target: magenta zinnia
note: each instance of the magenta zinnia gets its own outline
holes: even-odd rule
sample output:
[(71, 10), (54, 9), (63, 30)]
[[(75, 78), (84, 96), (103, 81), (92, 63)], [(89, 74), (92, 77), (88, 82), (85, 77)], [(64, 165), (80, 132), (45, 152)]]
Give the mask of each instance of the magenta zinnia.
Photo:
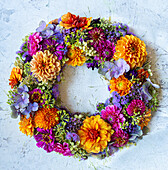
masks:
[(39, 33), (36, 32), (34, 33), (33, 34), (29, 36), (28, 45), (28, 51), (31, 56), (35, 55), (36, 53), (37, 52), (41, 50), (42, 46), (39, 44), (42, 40), (42, 38), (39, 34)]
[(108, 121), (112, 126), (113, 129), (117, 131), (117, 130), (121, 128), (121, 125), (125, 120), (123, 113), (120, 111), (123, 109), (116, 107), (118, 106), (112, 105), (110, 105), (106, 107), (104, 111), (103, 109), (101, 112), (101, 118), (103, 118), (103, 119)]
[(111, 142), (114, 142), (112, 145), (116, 147), (121, 147), (125, 145), (126, 145), (129, 140), (129, 135), (121, 129), (119, 130), (112, 135), (111, 138)]
[(135, 99), (133, 100), (132, 100), (130, 104), (129, 104), (127, 109), (126, 110), (128, 114), (128, 115), (132, 116), (136, 114), (140, 114), (140, 115), (144, 113), (145, 111), (145, 105), (143, 101), (141, 100)]
[(37, 146), (42, 148), (48, 152), (52, 152), (54, 149), (54, 141), (55, 139), (52, 127), (49, 131), (49, 129), (45, 130), (40, 128), (37, 128), (37, 130), (38, 134), (36, 135), (34, 135), (34, 137), (37, 142), (36, 146), (37, 144)]
[(113, 43), (108, 40), (104, 41), (101, 41), (97, 47), (94, 49), (97, 51), (98, 55), (97, 56), (96, 55), (94, 59), (96, 60), (105, 61), (110, 61), (112, 59), (115, 52), (115, 47), (114, 43)]

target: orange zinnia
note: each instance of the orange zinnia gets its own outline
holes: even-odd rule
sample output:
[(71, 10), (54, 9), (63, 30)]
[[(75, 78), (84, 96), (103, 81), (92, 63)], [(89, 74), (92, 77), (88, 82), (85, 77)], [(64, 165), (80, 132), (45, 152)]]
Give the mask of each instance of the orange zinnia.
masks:
[(78, 134), (80, 138), (80, 143), (81, 147), (87, 151), (89, 153), (94, 152), (92, 153), (97, 153), (101, 152), (106, 148), (108, 143), (111, 139), (111, 135), (112, 135), (114, 131), (112, 130), (110, 125), (102, 119), (101, 120), (100, 115), (96, 115), (98, 116), (91, 116), (90, 118), (88, 117), (83, 121), (83, 125), (80, 128), (80, 130), (78, 130)]
[(49, 129), (59, 123), (59, 116), (57, 112), (59, 110), (55, 108), (50, 108), (44, 107), (46, 108), (40, 108), (37, 112), (36, 110), (34, 118), (35, 126), (36, 127), (43, 128), (45, 130)]
[(151, 119), (151, 110), (149, 109), (143, 116), (142, 114), (142, 118), (139, 120), (139, 124), (138, 124), (141, 128), (142, 130), (144, 126), (147, 126)]
[(115, 51), (113, 59), (118, 60), (120, 58), (122, 58), (130, 65), (131, 69), (138, 67), (141, 67), (144, 63), (146, 61), (146, 57), (147, 55), (145, 43), (135, 36), (131, 35), (126, 35), (125, 37), (121, 37), (120, 40), (117, 41), (116, 48), (115, 47), (116, 53)]
[(30, 116), (27, 120), (26, 116), (23, 116), (22, 114), (21, 119), (19, 123), (20, 126), (19, 127), (20, 131), (28, 136), (28, 135), (33, 136), (34, 132), (34, 122), (32, 117), (30, 114)]
[(91, 19), (93, 18), (80, 17), (70, 13), (69, 11), (68, 13), (63, 15), (61, 18), (61, 20), (60, 25), (64, 27), (66, 29), (75, 28), (79, 28), (77, 29), (81, 28), (84, 29), (88, 28), (91, 22)]
[(68, 65), (77, 66), (81, 66), (85, 63), (86, 59), (84, 55), (83, 54), (83, 50), (82, 50), (77, 47), (72, 48), (72, 47), (69, 46), (68, 48), (68, 52), (67, 55), (69, 58), (69, 60), (67, 62)]
[(145, 79), (149, 77), (149, 74), (147, 70), (146, 71), (143, 69), (139, 69), (138, 71), (137, 69), (138, 76), (136, 77), (143, 79), (141, 78), (145, 78)]
[(114, 91), (118, 92), (120, 95), (121, 96), (126, 95), (128, 94), (130, 89), (132, 85), (132, 84), (127, 78), (126, 79), (124, 75), (122, 75), (117, 78), (117, 79), (113, 77), (111, 81), (110, 79), (110, 89), (111, 89), (110, 93), (112, 93)]
[(10, 81), (9, 84), (10, 85), (11, 85), (12, 90), (14, 87), (15, 86), (20, 82), (18, 81), (22, 81), (22, 73), (23, 73), (22, 69), (21, 69), (18, 67), (13, 67), (13, 69), (12, 69), (9, 81)]

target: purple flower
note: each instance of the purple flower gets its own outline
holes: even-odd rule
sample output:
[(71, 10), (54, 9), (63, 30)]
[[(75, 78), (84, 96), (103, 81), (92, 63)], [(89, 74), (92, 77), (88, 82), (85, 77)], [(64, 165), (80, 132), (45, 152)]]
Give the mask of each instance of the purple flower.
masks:
[(58, 86), (59, 88), (58, 84), (55, 84), (52, 89), (52, 94), (56, 100), (57, 100), (57, 99), (59, 95), (59, 91)]
[(37, 142), (37, 143), (36, 145), (41, 148), (42, 148), (48, 152), (50, 152), (54, 151), (55, 147), (54, 149), (54, 141), (55, 139), (52, 127), (49, 131), (49, 129), (46, 130), (38, 128), (37, 129), (38, 134), (36, 135), (34, 135), (34, 137)]
[(98, 55), (94, 57), (95, 60), (106, 61), (110, 61), (112, 59), (115, 52), (115, 47), (114, 43), (113, 43), (108, 40), (104, 40), (106, 41), (101, 41), (98, 46), (95, 47), (96, 52), (97, 50)]
[(28, 49), (27, 45), (29, 44), (26, 42), (24, 42), (21, 46), (19, 51), (16, 52), (16, 54), (21, 55), (23, 60), (24, 60), (25, 63), (31, 60), (32, 58), (33, 57), (29, 55)]
[(96, 48), (100, 42), (105, 40), (105, 35), (102, 29), (100, 28), (96, 28), (98, 27), (94, 28), (88, 32), (88, 35), (89, 39), (90, 39), (94, 42), (90, 42), (92, 43), (90, 44)]
[(79, 141), (79, 136), (75, 133), (68, 132), (66, 135), (66, 139), (71, 140), (71, 139), (76, 142), (77, 141)]
[(130, 129), (129, 127), (129, 134), (130, 136), (129, 141), (134, 142), (136, 142), (137, 138), (143, 135), (143, 133), (140, 126), (136, 125), (133, 126), (133, 124)]
[(133, 76), (136, 77), (138, 75), (136, 70), (132, 70), (128, 71), (125, 75), (125, 77), (129, 80), (131, 80)]
[(42, 47), (43, 51), (45, 50), (49, 50), (53, 55), (57, 56), (60, 61), (62, 59), (65, 52), (64, 50), (64, 46), (63, 42), (62, 44), (60, 44), (55, 40), (51, 38), (47, 39), (44, 39), (42, 43)]

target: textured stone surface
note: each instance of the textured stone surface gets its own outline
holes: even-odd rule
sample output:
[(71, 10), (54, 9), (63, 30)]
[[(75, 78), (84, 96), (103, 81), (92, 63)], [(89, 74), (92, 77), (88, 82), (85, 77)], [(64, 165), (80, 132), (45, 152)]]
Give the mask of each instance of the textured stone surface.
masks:
[[(85, 0), (81, 1), (77, 0), (64, 0), (60, 1), (56, 0), (0, 0), (0, 100), (0, 169), (7, 170), (15, 169), (20, 170), (38, 169), (41, 170), (68, 170), (105, 169), (122, 170), (126, 169), (131, 170), (166, 170), (168, 166), (168, 137), (167, 133), (168, 129), (168, 44), (168, 1), (166, 0), (119, 0)], [(115, 154), (115, 156), (101, 161), (91, 158), (86, 161), (80, 161), (53, 153), (48, 154), (43, 150), (36, 147), (34, 139), (26, 136), (19, 131), (18, 124), (19, 120), (12, 120), (10, 117), (10, 107), (6, 104), (7, 98), (6, 94), (10, 87), (8, 85), (8, 79), (16, 56), (15, 51), (19, 49), (23, 37), (27, 34), (34, 31), (41, 20), (49, 21), (60, 16), (69, 11), (81, 16), (102, 17), (108, 18), (110, 15), (113, 21), (119, 21), (127, 24), (131, 27), (135, 34), (145, 41), (149, 55), (151, 59), (154, 71), (154, 75), (157, 77), (157, 81), (161, 86), (160, 98), (161, 100), (158, 110), (155, 114), (150, 124), (151, 131), (135, 146), (123, 150)], [(76, 69), (72, 68), (67, 68), (66, 73), (67, 82), (62, 83), (61, 94), (65, 104), (73, 111), (87, 111), (94, 112), (97, 101), (104, 101), (109, 95), (106, 85), (106, 82), (102, 80), (96, 71), (87, 70), (85, 66)]]

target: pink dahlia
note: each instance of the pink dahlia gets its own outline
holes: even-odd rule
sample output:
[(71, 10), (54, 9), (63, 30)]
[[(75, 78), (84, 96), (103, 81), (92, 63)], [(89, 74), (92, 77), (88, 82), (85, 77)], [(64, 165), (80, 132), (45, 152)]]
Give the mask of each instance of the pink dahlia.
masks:
[(42, 48), (43, 47), (39, 44), (42, 40), (42, 37), (38, 35), (40, 34), (37, 32), (33, 33), (33, 34), (29, 36), (28, 45), (28, 51), (31, 56), (35, 55), (36, 53), (37, 52), (41, 50)]
[(101, 113), (101, 117), (105, 120), (106, 120), (111, 124), (113, 129), (117, 131), (121, 128), (120, 125), (121, 127), (120, 123), (121, 125), (125, 120), (123, 113), (121, 111), (122, 109), (117, 107), (116, 105), (109, 105), (104, 109), (106, 110), (102, 110)]
[(113, 135), (111, 137), (111, 142), (113, 142), (113, 144), (112, 145), (116, 147), (121, 147), (125, 145), (126, 145), (129, 140), (129, 135), (121, 129), (113, 133)]
[(143, 101), (141, 100), (135, 99), (133, 100), (132, 100), (130, 104), (129, 104), (127, 109), (125, 110), (127, 111), (128, 115), (132, 116), (136, 114), (143, 114), (145, 111), (145, 105)]
[(72, 156), (73, 154), (72, 155), (71, 151), (69, 147), (69, 144), (65, 142), (63, 144), (59, 143), (56, 143), (54, 146), (54, 151), (57, 152), (61, 153), (65, 156)]

